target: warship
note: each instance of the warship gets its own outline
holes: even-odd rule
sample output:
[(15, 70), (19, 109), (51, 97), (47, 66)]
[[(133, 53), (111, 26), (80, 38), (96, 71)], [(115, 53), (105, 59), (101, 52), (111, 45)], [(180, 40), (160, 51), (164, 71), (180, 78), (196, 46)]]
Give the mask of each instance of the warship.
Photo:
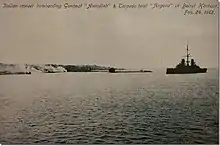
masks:
[(191, 61), (189, 61), (189, 58), (192, 57), (190, 53), (189, 52), (188, 42), (187, 41), (186, 54), (186, 62), (185, 59), (182, 59), (180, 63), (174, 68), (167, 68), (166, 73), (167, 74), (190, 74), (201, 73), (205, 73), (207, 72), (207, 68), (201, 68), (197, 65), (196, 64), (194, 60), (195, 59), (191, 59)]

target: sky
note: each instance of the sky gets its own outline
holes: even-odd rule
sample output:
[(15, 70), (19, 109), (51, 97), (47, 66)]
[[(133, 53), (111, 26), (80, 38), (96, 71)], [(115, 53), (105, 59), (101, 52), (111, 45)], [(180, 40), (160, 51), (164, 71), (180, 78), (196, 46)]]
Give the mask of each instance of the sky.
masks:
[[(7, 8), (3, 8), (4, 3), (23, 4), (53, 4), (57, 3), (62, 5), (66, 2), (70, 4), (78, 3), (93, 3), (98, 4), (102, 3), (119, 4), (118, 0), (69, 0), (65, 1), (61, 0), (9, 0), (0, 0), (0, 62), (5, 63), (37, 63), (80, 64), (91, 64), (130, 68), (156, 68), (175, 67), (186, 53), (185, 47), (188, 39), (190, 52), (198, 65), (202, 67), (218, 67), (218, 10), (215, 11), (216, 15), (184, 15), (184, 10), (178, 8), (150, 10), (152, 9), (112, 9), (114, 8), (100, 9), (52, 9), (32, 8), (34, 9)], [(128, 0), (122, 0), (121, 3), (128, 4), (135, 4), (158, 3), (163, 4), (168, 3), (181, 4), (185, 3), (196, 4), (202, 3), (209, 4), (217, 4), (217, 0)]]

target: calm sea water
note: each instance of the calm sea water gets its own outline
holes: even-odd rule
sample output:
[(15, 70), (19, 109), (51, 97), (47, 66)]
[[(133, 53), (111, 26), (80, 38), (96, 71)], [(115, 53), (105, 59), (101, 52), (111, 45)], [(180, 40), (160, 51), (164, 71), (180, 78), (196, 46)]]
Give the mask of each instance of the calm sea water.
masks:
[(162, 72), (131, 74), (88, 73), (43, 74), (21, 75), (0, 76), (0, 143), (5, 144), (195, 144), (199, 143), (204, 144), (218, 144), (219, 120), (219, 97), (218, 74), (218, 70), (210, 70), (205, 74), (177, 75), (166, 75)]

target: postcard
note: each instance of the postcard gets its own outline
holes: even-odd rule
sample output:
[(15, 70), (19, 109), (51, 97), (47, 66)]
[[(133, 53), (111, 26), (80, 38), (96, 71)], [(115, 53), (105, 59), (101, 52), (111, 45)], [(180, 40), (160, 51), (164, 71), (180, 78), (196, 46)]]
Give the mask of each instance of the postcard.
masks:
[(161, 144), (219, 144), (219, 49), (219, 1), (213, 0), (94, 0), (0, 0), (0, 144), (30, 145), (89, 144)]

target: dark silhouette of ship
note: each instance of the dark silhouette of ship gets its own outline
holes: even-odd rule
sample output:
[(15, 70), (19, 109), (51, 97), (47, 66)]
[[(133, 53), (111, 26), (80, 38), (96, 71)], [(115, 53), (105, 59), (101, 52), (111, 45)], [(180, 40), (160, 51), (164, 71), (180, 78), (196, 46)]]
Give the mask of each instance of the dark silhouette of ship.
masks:
[(187, 47), (186, 51), (187, 49), (186, 62), (185, 59), (182, 59), (180, 63), (175, 67), (177, 68), (167, 68), (166, 73), (167, 74), (188, 74), (201, 73), (205, 73), (207, 72), (207, 68), (201, 68), (197, 65), (196, 64), (194, 60), (195, 59), (191, 59), (191, 61), (189, 61), (189, 57), (191, 57), (191, 56), (189, 53), (188, 41), (187, 43)]
[(29, 68), (26, 64), (25, 66), (26, 70), (25, 74), (31, 74), (30, 67)]
[(116, 69), (112, 67), (110, 68), (109, 68), (108, 72), (111, 73), (142, 73), (151, 72), (153, 71), (145, 70), (141, 69), (143, 70), (116, 70)]

